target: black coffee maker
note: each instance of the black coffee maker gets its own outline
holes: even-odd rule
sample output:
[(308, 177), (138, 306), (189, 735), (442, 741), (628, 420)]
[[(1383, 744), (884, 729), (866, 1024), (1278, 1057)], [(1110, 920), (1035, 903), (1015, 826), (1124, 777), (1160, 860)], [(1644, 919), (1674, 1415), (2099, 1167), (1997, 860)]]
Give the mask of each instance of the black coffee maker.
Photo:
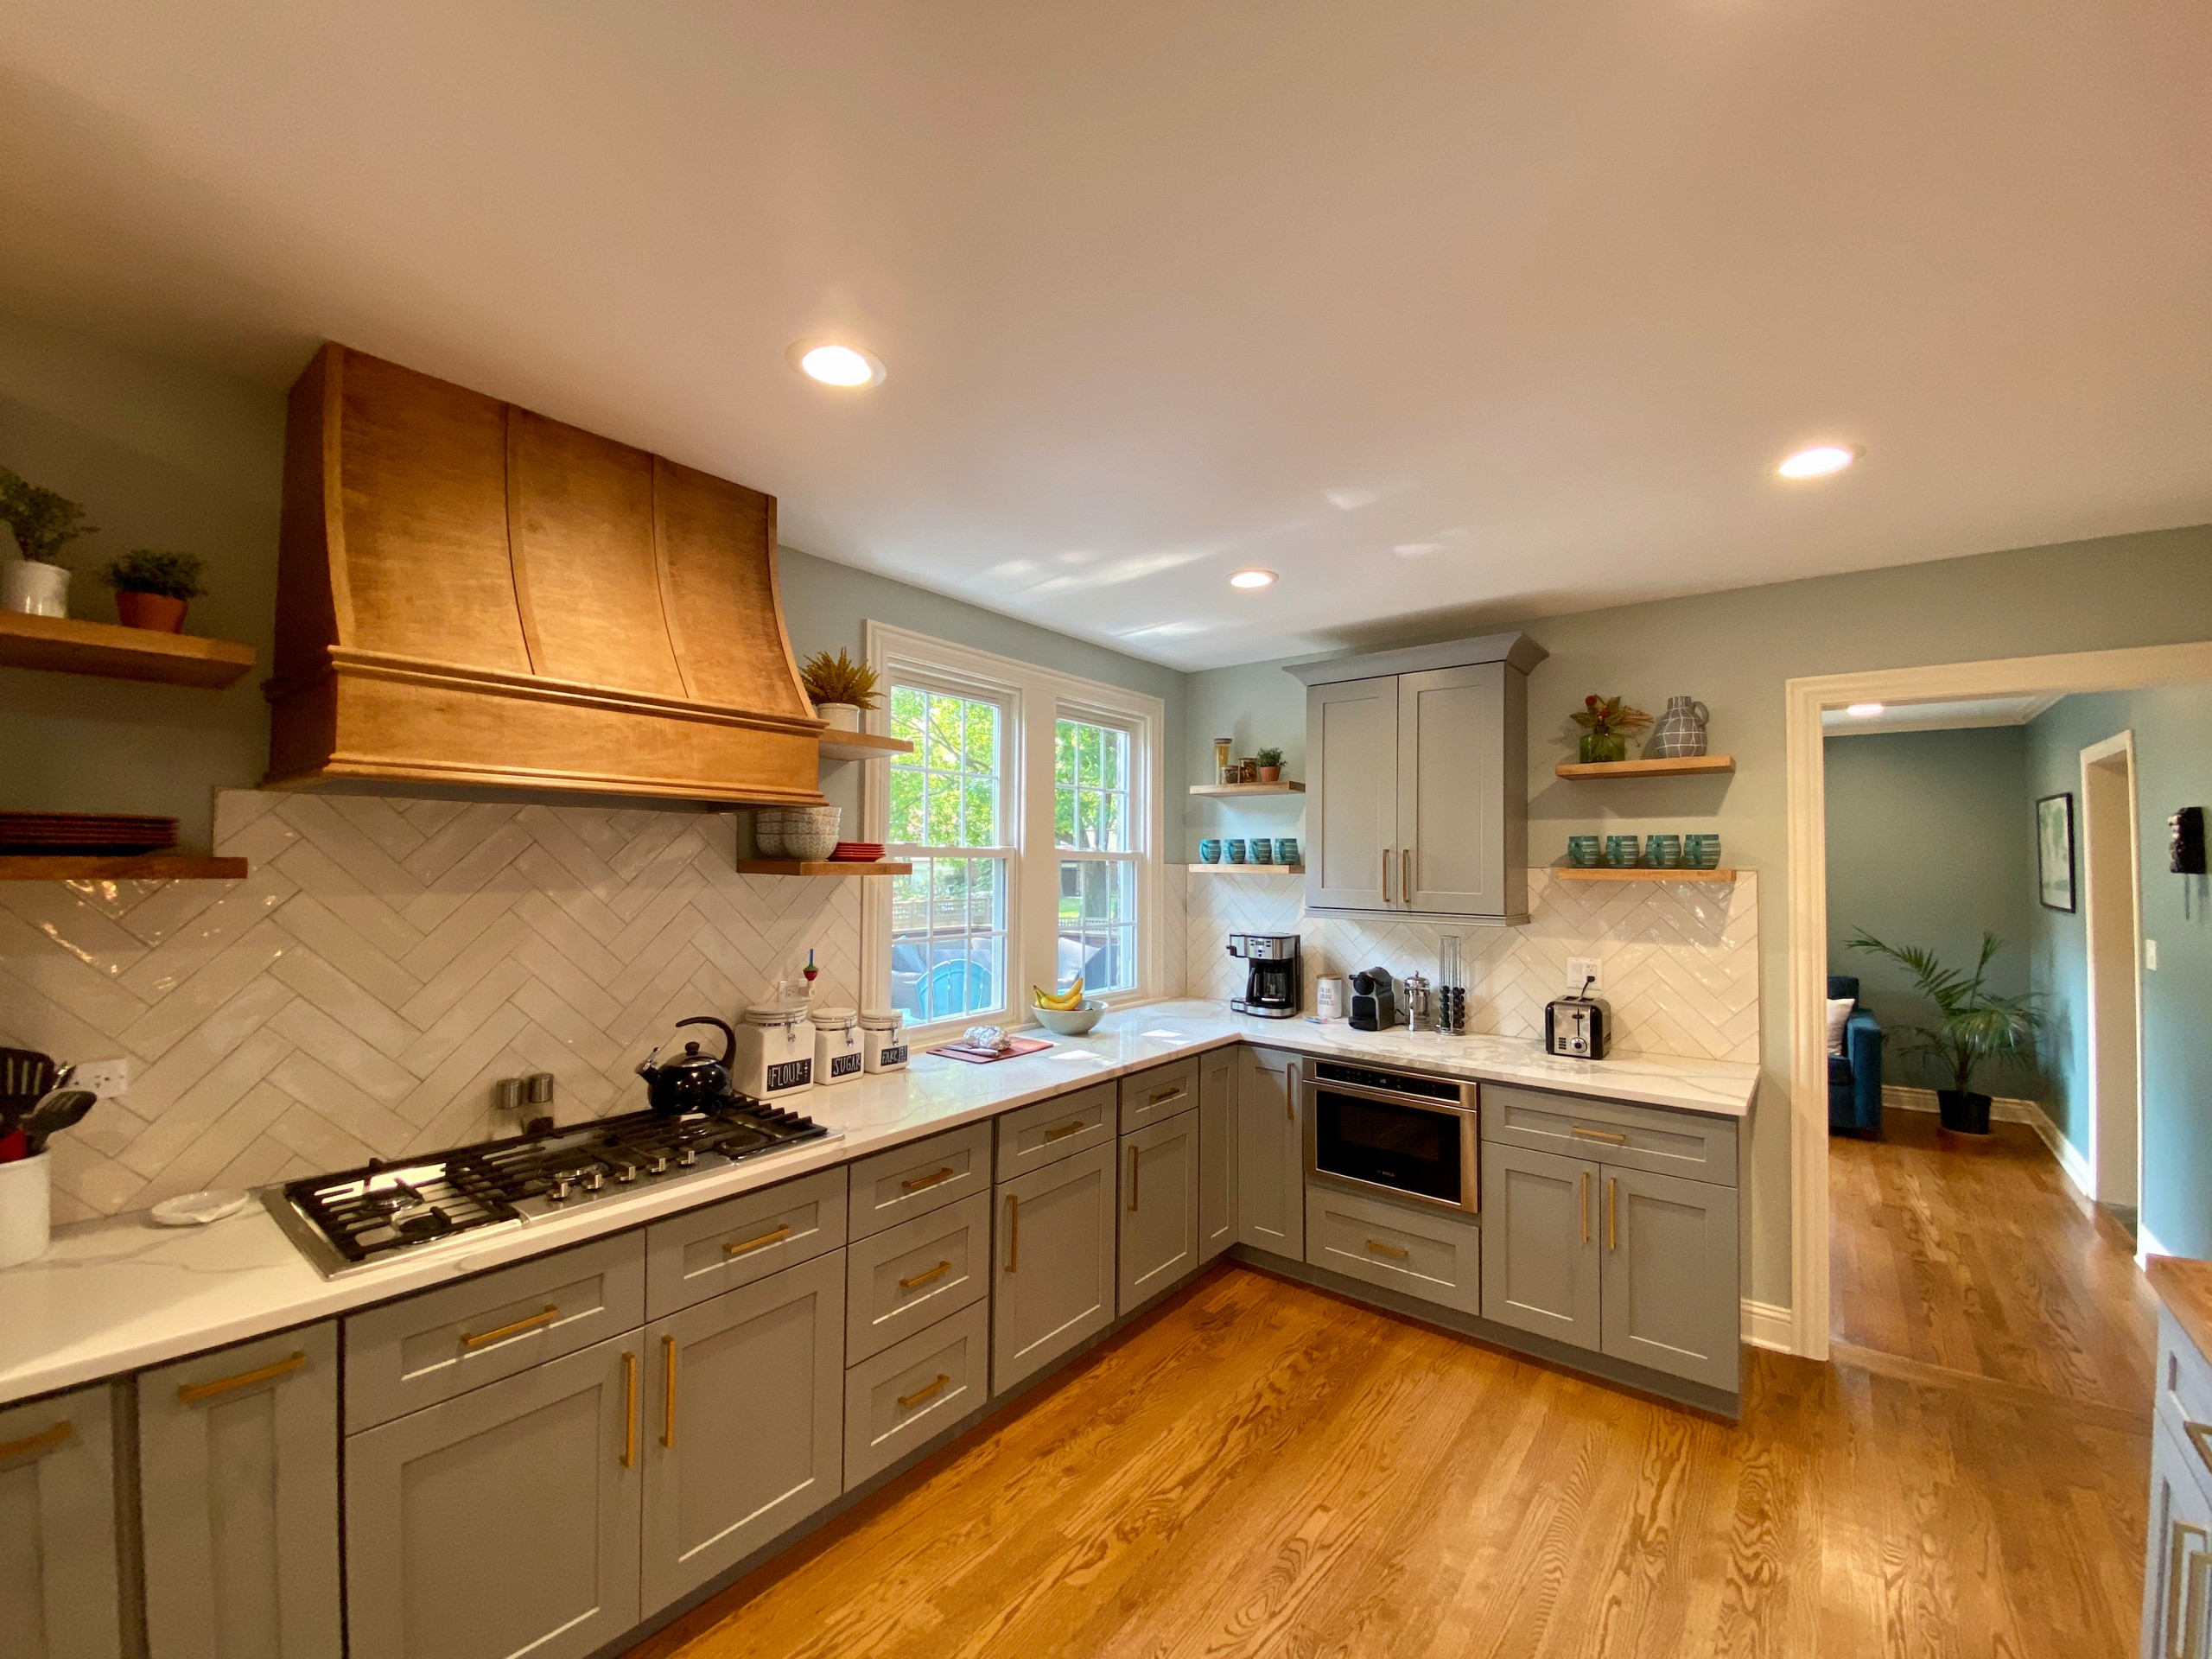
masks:
[(1378, 968), (1354, 973), (1351, 978), (1351, 1007), (1348, 1023), (1354, 1030), (1376, 1031), (1390, 1029), (1400, 1022), (1401, 1014), (1396, 1006), (1395, 981), (1389, 970)]
[(1236, 1012), (1271, 1019), (1294, 1019), (1300, 1012), (1302, 993), (1300, 963), (1300, 939), (1296, 934), (1231, 934), (1227, 945), (1228, 955), (1248, 962), (1247, 983), (1242, 996), (1231, 999), (1230, 1007)]

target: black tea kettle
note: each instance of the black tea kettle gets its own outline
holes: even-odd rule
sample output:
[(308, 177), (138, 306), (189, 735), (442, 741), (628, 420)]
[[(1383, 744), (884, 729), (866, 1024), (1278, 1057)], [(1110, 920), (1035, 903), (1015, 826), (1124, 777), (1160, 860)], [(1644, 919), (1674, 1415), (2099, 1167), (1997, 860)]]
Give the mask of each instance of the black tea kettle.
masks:
[(728, 1067), (734, 1055), (735, 1038), (731, 1026), (712, 1016), (697, 1016), (676, 1022), (677, 1026), (709, 1025), (720, 1030), (725, 1038), (725, 1051), (718, 1061), (703, 1054), (697, 1042), (687, 1042), (683, 1055), (664, 1065), (656, 1065), (660, 1052), (658, 1046), (635, 1069), (647, 1084), (649, 1105), (655, 1112), (671, 1116), (710, 1109), (732, 1097), (732, 1083)]

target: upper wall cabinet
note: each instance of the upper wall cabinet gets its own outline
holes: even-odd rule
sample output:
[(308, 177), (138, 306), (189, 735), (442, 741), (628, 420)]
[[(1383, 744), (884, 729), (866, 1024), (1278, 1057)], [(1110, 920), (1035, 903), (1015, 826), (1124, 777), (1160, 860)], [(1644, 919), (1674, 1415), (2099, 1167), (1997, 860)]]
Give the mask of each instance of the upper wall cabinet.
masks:
[(346, 347), (326, 345), (292, 388), (289, 404), (269, 785), (296, 787), (350, 779), (476, 785), (751, 804), (817, 803), (817, 734), (785, 632), (775, 568), (775, 501), (765, 494)]
[(1294, 666), (1287, 671), (1306, 684), (1308, 790), (1306, 906), (1313, 912), (1397, 917), (1417, 916), (1510, 923), (1526, 921), (1526, 684), (1528, 671), (1548, 653), (1524, 635), (1513, 633)]

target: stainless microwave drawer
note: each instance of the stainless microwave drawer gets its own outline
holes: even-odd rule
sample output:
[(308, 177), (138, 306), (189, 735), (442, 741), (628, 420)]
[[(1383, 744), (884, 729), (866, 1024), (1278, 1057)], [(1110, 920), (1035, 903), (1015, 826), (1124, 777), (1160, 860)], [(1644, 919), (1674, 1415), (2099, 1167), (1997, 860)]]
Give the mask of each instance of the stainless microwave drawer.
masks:
[(1480, 1085), (1481, 1135), (1484, 1140), (1613, 1165), (1732, 1186), (1738, 1185), (1738, 1123), (1735, 1119), (1663, 1109), (1598, 1097), (1488, 1083)]

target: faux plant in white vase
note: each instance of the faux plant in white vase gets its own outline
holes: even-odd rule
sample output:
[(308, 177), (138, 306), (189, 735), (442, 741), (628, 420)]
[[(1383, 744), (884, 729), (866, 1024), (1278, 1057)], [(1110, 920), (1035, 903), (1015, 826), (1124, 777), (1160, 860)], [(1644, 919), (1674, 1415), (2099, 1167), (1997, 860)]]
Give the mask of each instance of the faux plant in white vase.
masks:
[(875, 706), (878, 701), (878, 680), (874, 670), (863, 663), (854, 662), (842, 647), (834, 658), (825, 651), (818, 652), (801, 666), (802, 683), (819, 716), (834, 730), (859, 731), (861, 713)]
[(0, 559), (0, 607), (23, 613), (61, 617), (67, 615), (67, 591), (71, 572), (57, 557), (67, 544), (97, 528), (85, 522), (86, 508), (54, 491), (33, 484), (5, 467), (0, 467), (0, 520), (21, 555), (14, 560)]

